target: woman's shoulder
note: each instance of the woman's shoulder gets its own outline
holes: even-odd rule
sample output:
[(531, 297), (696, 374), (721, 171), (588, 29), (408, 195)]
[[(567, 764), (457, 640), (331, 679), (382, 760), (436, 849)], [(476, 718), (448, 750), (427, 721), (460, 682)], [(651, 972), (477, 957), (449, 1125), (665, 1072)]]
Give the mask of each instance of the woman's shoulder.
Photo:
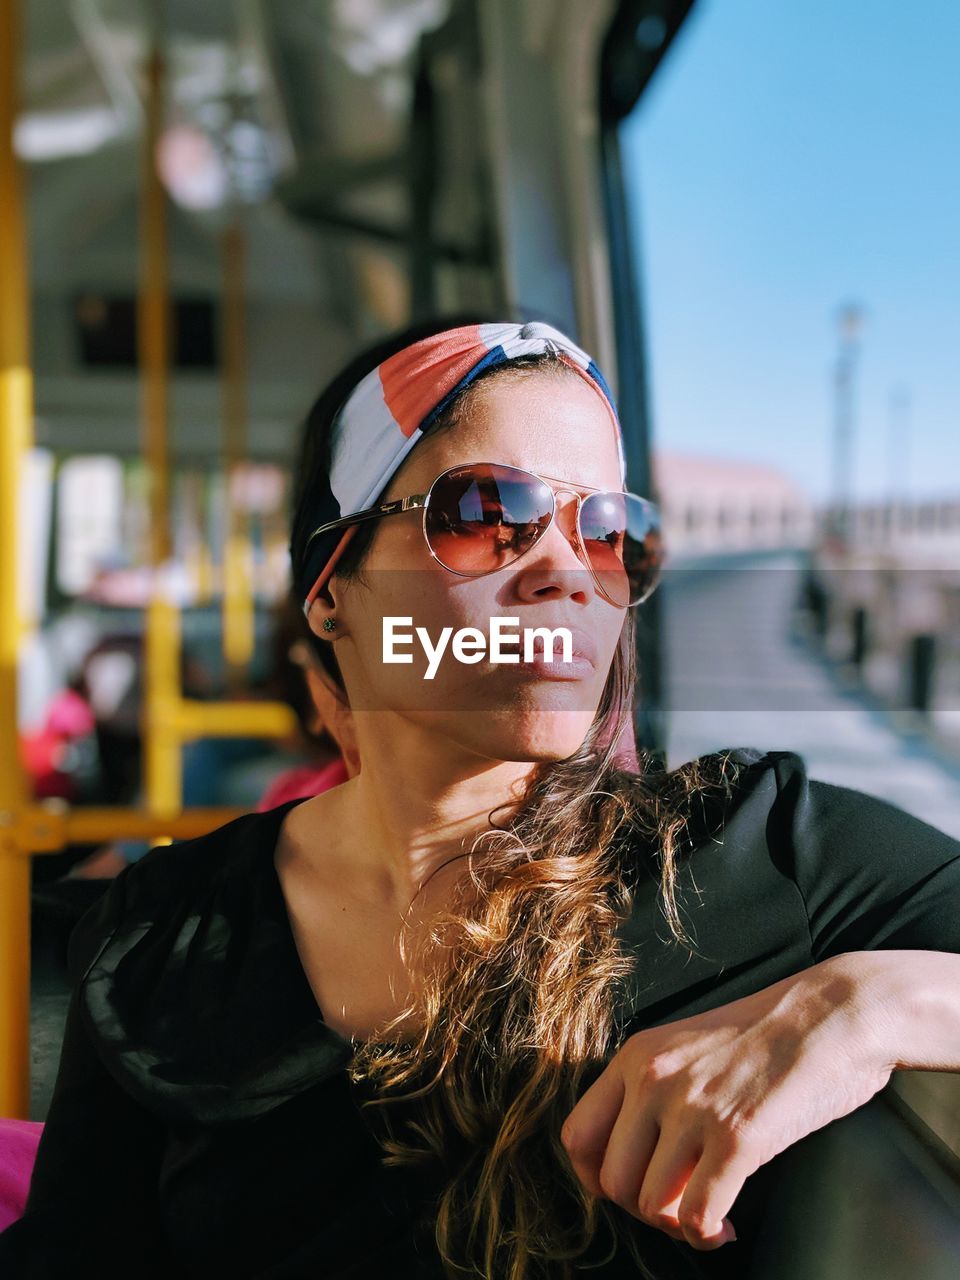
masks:
[(120, 926), (142, 925), (149, 919), (162, 918), (166, 911), (185, 905), (197, 896), (222, 888), (224, 881), (232, 879), (240, 888), (250, 886), (249, 859), (275, 824), (278, 829), (283, 815), (273, 810), (262, 813), (246, 813), (207, 833), (192, 838), (154, 847), (143, 857), (125, 867), (78, 920), (71, 934), (68, 949), (68, 969), (72, 981), (80, 982), (97, 951)]
[(899, 947), (960, 951), (960, 840), (886, 797), (810, 776), (805, 758), (797, 752), (746, 747), (711, 754), (699, 761), (715, 771), (728, 754), (738, 775), (720, 826), (699, 844), (695, 860), (698, 871), (738, 885), (757, 905), (760, 883), (788, 886), (803, 910), (814, 959), (821, 960), (845, 950)]
[(271, 859), (277, 833), (289, 804), (264, 813), (244, 815), (204, 836), (155, 849), (119, 874), (102, 899), (80, 919), (71, 937), (68, 961), (82, 1015), (103, 1063), (124, 1088), (143, 1105), (171, 1119), (216, 1124), (260, 1114), (343, 1065), (343, 1044), (323, 1024), (296, 955)]
[[(882, 797), (810, 777), (806, 759), (795, 751), (744, 747), (709, 753), (674, 769), (669, 782), (681, 790), (684, 771), (691, 787), (693, 819), (675, 866), (675, 891), (679, 917), (690, 946), (679, 944), (664, 920), (661, 889), (662, 856), (644, 846), (643, 875), (621, 934), (638, 965), (628, 990), (631, 1025), (648, 1026), (697, 1013), (753, 992), (815, 963), (844, 952), (884, 948), (960, 951), (960, 842)], [(703, 778), (733, 780), (729, 791), (710, 787), (711, 800), (699, 805), (696, 787)]]
[(767, 781), (775, 786), (782, 786), (791, 778), (806, 775), (806, 762), (802, 755), (792, 750), (764, 748), (751, 745), (725, 747), (701, 754), (675, 768), (674, 772), (680, 772), (695, 767), (700, 775), (712, 780), (729, 780), (733, 786), (742, 789), (747, 782), (752, 787), (766, 775)]
[(709, 840), (737, 814), (740, 825), (765, 821), (774, 805), (782, 809), (799, 787), (806, 783), (806, 765), (802, 756), (793, 751), (764, 749), (753, 746), (735, 746), (706, 752), (666, 769), (662, 767), (636, 776), (642, 811), (655, 812), (657, 820), (657, 840), (666, 825), (681, 825), (687, 847)]

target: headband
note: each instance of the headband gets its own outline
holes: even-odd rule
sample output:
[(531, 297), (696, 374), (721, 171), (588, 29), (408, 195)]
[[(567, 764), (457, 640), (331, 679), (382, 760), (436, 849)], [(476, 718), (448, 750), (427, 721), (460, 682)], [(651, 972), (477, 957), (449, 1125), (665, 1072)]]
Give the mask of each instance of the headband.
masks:
[[(553, 351), (601, 395), (609, 411), (617, 442), (622, 485), (626, 487), (626, 464), (621, 430), (612, 394), (592, 358), (559, 331), (546, 324), (537, 322), (524, 324), (482, 324), (454, 328), (412, 343), (381, 363), (358, 383), (339, 411), (332, 428), (329, 482), (317, 493), (311, 508), (311, 524), (315, 528), (374, 506), (404, 459), (447, 404), (483, 371), (522, 356)], [(306, 615), (358, 526), (354, 525), (316, 535), (309, 544), (301, 581), (312, 583), (302, 606)]]

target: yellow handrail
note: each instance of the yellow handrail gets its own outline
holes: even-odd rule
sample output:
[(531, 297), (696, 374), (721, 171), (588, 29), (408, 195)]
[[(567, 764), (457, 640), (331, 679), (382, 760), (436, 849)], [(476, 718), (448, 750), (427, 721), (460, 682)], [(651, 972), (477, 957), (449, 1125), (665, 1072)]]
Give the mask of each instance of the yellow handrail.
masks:
[(0, 4), (0, 551), (0, 1046), (0, 1116), (27, 1117), (29, 1109), (29, 1053), (30, 979), (30, 862), (18, 856), (14, 817), (25, 805), (26, 789), (18, 745), (17, 668), (19, 647), (25, 630), (18, 544), (21, 487), (26, 452), (32, 445), (33, 393), (30, 354), (26, 244), (19, 164), (12, 145), (16, 112), (19, 37), (17, 3)]
[(148, 812), (167, 819), (182, 807), (180, 744), (168, 720), (164, 723), (161, 710), (180, 696), (179, 619), (175, 605), (163, 593), (163, 578), (171, 557), (169, 506), (168, 395), (170, 307), (166, 210), (166, 195), (156, 161), (164, 114), (164, 63), (160, 48), (161, 33), (157, 24), (147, 62), (147, 87), (141, 175), (140, 232), (140, 268), (138, 306), (138, 355), (141, 385), (141, 428), (143, 451), (149, 467), (150, 561), (155, 578), (145, 618), (144, 695), (141, 724), (144, 753), (144, 791)]
[(64, 802), (48, 801), (27, 806), (20, 811), (13, 832), (23, 862), (33, 855), (55, 852), (70, 844), (91, 844), (124, 839), (190, 839), (204, 834), (240, 816), (245, 810), (232, 807), (191, 808), (167, 819), (126, 807), (71, 807)]
[(240, 510), (236, 501), (236, 483), (240, 465), (246, 453), (247, 406), (246, 402), (245, 239), (241, 223), (235, 219), (223, 230), (221, 241), (223, 280), (223, 375), (223, 461), (226, 484), (227, 513), (223, 568), (222, 627), (224, 656), (230, 689), (238, 687), (253, 656), (254, 644), (254, 611), (251, 544), (247, 518)]

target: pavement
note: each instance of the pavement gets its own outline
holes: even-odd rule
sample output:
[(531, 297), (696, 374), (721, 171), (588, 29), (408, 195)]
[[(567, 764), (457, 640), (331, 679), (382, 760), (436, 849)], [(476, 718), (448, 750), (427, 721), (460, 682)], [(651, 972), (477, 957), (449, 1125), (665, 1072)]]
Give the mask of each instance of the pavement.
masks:
[(796, 610), (805, 560), (802, 552), (668, 571), (663, 584), (665, 686), (669, 710), (667, 760), (669, 769), (706, 752), (737, 746), (796, 751), (806, 760), (808, 776), (880, 796), (960, 839), (960, 754), (950, 750), (942, 734), (932, 739), (915, 716), (888, 708), (861, 686), (854, 675), (819, 655), (808, 626)]

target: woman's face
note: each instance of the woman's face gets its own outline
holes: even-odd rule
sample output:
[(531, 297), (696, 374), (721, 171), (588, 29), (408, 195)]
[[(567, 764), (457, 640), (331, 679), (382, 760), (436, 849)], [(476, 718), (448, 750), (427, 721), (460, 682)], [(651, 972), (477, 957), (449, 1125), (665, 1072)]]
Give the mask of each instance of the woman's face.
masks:
[[(331, 579), (330, 590), (337, 623), (336, 651), (353, 711), (398, 715), (446, 738), (459, 748), (498, 761), (543, 761), (566, 758), (579, 748), (594, 718), (627, 612), (602, 597), (573, 543), (577, 508), (572, 492), (557, 491), (557, 515), (544, 536), (519, 559), (484, 577), (456, 577), (433, 558), (423, 536), (421, 510), (380, 519), (361, 571), (363, 581)], [(421, 440), (394, 477), (383, 500), (426, 492), (439, 472), (466, 462), (501, 462), (565, 481), (569, 488), (621, 489), (618, 453), (611, 417), (602, 398), (574, 372), (506, 375), (478, 384), (469, 411), (457, 425)], [(461, 628), (476, 628), (487, 638), (494, 617), (519, 618), (508, 630), (522, 638), (509, 652), (522, 654), (525, 627), (570, 628), (575, 646), (584, 635), (593, 644), (593, 664), (571, 678), (551, 678), (520, 663), (492, 662), (488, 643), (482, 661), (467, 664), (454, 655), (453, 638)], [(413, 641), (394, 645), (394, 652), (412, 657), (408, 663), (385, 663), (383, 618), (402, 618), (393, 628)], [(424, 628), (431, 647), (437, 646), (444, 628), (453, 628), (432, 679), (425, 678), (432, 663), (415, 629)], [(322, 637), (320, 609), (311, 612), (311, 626)]]

